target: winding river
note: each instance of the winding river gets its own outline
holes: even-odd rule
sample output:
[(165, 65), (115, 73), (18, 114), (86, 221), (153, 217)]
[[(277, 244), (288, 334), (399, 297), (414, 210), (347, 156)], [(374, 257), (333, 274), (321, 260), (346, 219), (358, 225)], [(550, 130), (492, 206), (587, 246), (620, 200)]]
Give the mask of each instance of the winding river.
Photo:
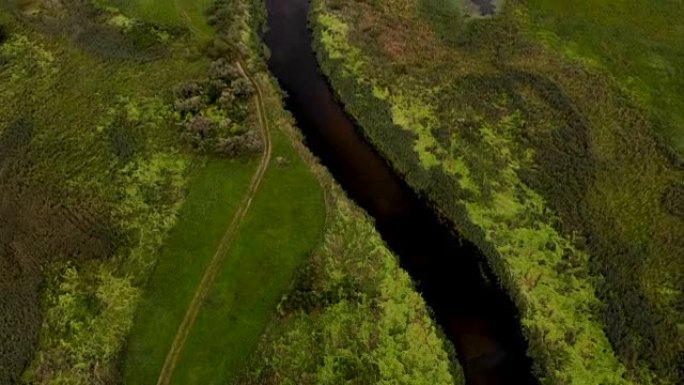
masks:
[(448, 226), (441, 223), (428, 204), (422, 201), (363, 138), (334, 95), (324, 76), (320, 74), (316, 58), (312, 50), (312, 37), (308, 25), (309, 0), (267, 0), (269, 30), (263, 37), (271, 52), (269, 66), (288, 96), (287, 107), (293, 114), (305, 136), (307, 145), (329, 170), (351, 198), (375, 219), (377, 229), (418, 285), (418, 289), (434, 312), (436, 319), (456, 348), (460, 362), (464, 369), (468, 384), (535, 384), (516, 309), (506, 294), (489, 279), (484, 258), (474, 245), (459, 238)]

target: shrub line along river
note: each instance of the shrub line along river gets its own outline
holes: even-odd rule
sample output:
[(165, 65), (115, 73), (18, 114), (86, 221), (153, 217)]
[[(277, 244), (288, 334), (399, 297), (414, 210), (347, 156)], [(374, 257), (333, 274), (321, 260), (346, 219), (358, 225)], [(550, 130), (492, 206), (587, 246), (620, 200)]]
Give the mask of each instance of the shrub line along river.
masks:
[(392, 251), (400, 257), (402, 265), (418, 284), (418, 289), (434, 312), (436, 320), (454, 344), (469, 384), (511, 384), (520, 385), (536, 383), (531, 373), (531, 363), (526, 354), (526, 343), (522, 335), (517, 310), (507, 295), (488, 278), (485, 258), (473, 244), (460, 238), (446, 225), (442, 223), (428, 204), (420, 199), (362, 136), (336, 99), (326, 79), (320, 72), (312, 47), (312, 36), (308, 26), (309, 0), (267, 0), (269, 30), (263, 37), (271, 52), (268, 66), (288, 95), (286, 103), (304, 134), (307, 145), (330, 171), (349, 196), (375, 219), (376, 227)]

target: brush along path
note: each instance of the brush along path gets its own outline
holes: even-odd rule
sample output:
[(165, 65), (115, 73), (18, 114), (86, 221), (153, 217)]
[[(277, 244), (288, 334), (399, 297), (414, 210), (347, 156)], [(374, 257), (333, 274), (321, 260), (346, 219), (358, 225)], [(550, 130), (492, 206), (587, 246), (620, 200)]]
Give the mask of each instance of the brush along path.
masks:
[(272, 151), (272, 145), (266, 117), (262, 91), (256, 81), (246, 73), (240, 62), (236, 63), (242, 76), (249, 80), (256, 90), (256, 101), (259, 118), (259, 123), (264, 141), (264, 151), (259, 165), (252, 179), (249, 188), (235, 214), (205, 272), (185, 315), (166, 358), (156, 385), (169, 385), (175, 367), (191, 330), (197, 318), (200, 309), (216, 277), (229, 248), (236, 236), (240, 225), (248, 211), (254, 196), (258, 190), (270, 162)]

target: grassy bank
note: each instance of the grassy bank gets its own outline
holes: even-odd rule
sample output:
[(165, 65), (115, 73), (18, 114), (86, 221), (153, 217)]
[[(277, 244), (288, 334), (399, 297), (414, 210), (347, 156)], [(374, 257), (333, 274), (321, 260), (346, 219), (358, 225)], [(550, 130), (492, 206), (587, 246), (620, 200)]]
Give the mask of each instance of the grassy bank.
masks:
[[(463, 234), (482, 248), (503, 285), (519, 305), (537, 373), (544, 383), (679, 383), (683, 340), (682, 335), (682, 262), (684, 223), (677, 198), (683, 173), (656, 137), (671, 135), (662, 129), (663, 122), (678, 128), (676, 120), (654, 112), (651, 105), (634, 96), (609, 66), (597, 66), (574, 50), (574, 57), (557, 50), (550, 33), (530, 16), (541, 11), (526, 2), (511, 2), (494, 18), (465, 21), (449, 2), (395, 1), (375, 5), (351, 0), (323, 0), (315, 2), (313, 19), (320, 63), (351, 114), (360, 122), (365, 134), (414, 188), (426, 194)], [(567, 29), (569, 35), (583, 29)], [(625, 4), (610, 5), (622, 10)]]
[(171, 382), (177, 384), (201, 383), (206, 384), (223, 384), (243, 366), (245, 358), (253, 352), (266, 324), (285, 290), (291, 285), (295, 271), (320, 242), (320, 234), (324, 226), (325, 208), (322, 192), (316, 179), (295, 151), (286, 136), (276, 128), (272, 134), (274, 143), (273, 159), (285, 159), (281, 165), (271, 165), (264, 178), (262, 186), (254, 199), (249, 212), (199, 315), (195, 326), (190, 334)]
[(145, 288), (145, 293), (137, 311), (134, 326), (131, 331), (123, 361), (123, 378), (125, 384), (146, 384), (155, 383), (174, 338), (203, 274), (215, 252), (245, 192), (256, 167), (256, 161), (213, 160), (204, 166), (190, 183), (189, 193), (178, 217), (178, 225), (174, 227), (164, 245), (154, 272)]

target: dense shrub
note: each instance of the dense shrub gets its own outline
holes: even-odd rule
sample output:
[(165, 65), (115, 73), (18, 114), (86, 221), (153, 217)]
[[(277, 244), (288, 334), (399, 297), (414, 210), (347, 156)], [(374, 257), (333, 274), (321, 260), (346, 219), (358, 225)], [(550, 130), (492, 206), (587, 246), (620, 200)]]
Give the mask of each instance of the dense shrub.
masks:
[(194, 148), (200, 151), (232, 157), (257, 153), (262, 150), (263, 145), (261, 136), (246, 122), (249, 115), (249, 104), (255, 91), (250, 81), (242, 77), (236, 66), (223, 57), (213, 61), (209, 69), (207, 78), (199, 81), (191, 81), (178, 85), (175, 90), (176, 99), (174, 103), (174, 107), (184, 120), (182, 138)]
[(666, 192), (663, 199), (664, 204), (668, 211), (674, 215), (681, 217), (684, 217), (684, 184), (679, 183), (677, 184), (673, 184)]
[(4, 43), (4, 42), (8, 37), (9, 33), (7, 31), (5, 26), (1, 24), (0, 25), (0, 44)]

